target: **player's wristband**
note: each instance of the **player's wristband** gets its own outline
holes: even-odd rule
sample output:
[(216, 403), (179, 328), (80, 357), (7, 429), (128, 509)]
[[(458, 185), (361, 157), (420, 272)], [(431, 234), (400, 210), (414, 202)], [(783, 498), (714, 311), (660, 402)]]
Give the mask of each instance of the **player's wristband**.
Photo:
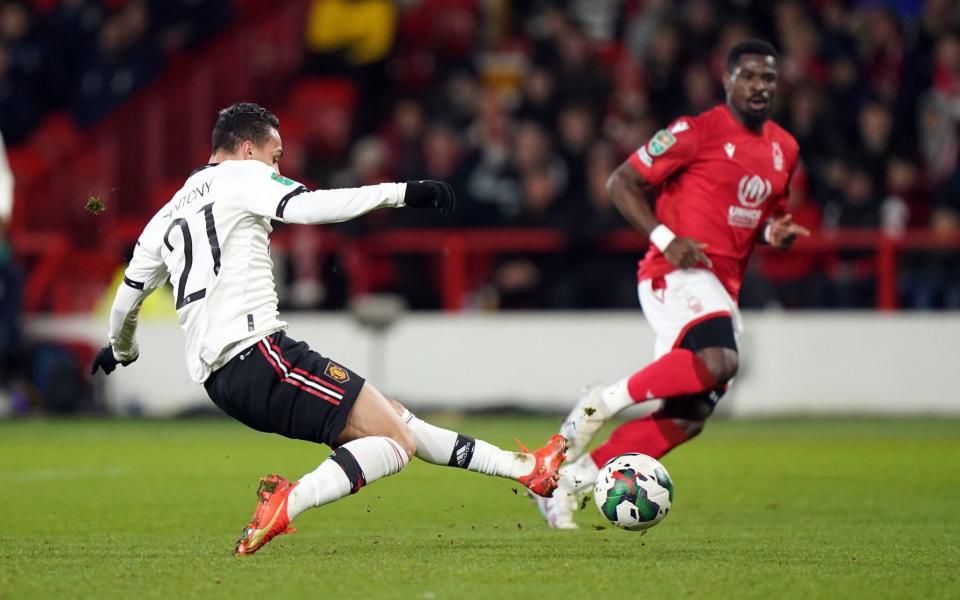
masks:
[(666, 249), (676, 237), (676, 236), (669, 228), (662, 224), (660, 224), (652, 230), (649, 236), (650, 241), (663, 253)]
[(772, 243), (771, 238), (772, 224), (768, 222), (765, 226), (762, 236), (762, 242), (768, 245)]

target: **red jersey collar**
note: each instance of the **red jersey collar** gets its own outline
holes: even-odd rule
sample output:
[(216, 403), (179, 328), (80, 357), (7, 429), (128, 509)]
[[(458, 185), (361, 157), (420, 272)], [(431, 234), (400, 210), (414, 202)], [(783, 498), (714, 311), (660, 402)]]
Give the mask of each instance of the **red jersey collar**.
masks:
[(747, 127), (735, 117), (733, 115), (728, 105), (724, 102), (716, 106), (729, 122), (749, 135), (762, 137), (765, 139), (769, 137), (770, 125), (770, 119), (768, 118), (764, 123), (761, 132), (757, 132)]

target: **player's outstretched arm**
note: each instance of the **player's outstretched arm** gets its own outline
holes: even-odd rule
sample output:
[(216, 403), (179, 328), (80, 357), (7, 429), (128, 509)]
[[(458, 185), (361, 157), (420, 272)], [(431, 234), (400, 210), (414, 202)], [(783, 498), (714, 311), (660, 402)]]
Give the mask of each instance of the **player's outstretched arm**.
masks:
[(405, 187), (404, 205), (414, 208), (438, 210), (442, 214), (447, 214), (453, 211), (456, 205), (456, 200), (454, 192), (451, 186), (445, 182), (428, 180), (406, 182)]
[(353, 219), (378, 208), (398, 208), (406, 206), (412, 208), (438, 210), (442, 215), (451, 212), (455, 206), (455, 196), (451, 187), (444, 182), (426, 180), (403, 183), (387, 183), (370, 186), (327, 190), (303, 191), (281, 201), (276, 215), (287, 223), (308, 224), (334, 223)]
[(678, 268), (692, 268), (701, 263), (711, 268), (712, 262), (703, 251), (707, 246), (690, 237), (677, 237), (669, 228), (658, 222), (647, 200), (647, 194), (653, 187), (628, 160), (623, 162), (608, 179), (607, 189), (615, 205), (627, 221), (637, 229), (647, 234), (652, 242), (664, 255), (671, 264)]

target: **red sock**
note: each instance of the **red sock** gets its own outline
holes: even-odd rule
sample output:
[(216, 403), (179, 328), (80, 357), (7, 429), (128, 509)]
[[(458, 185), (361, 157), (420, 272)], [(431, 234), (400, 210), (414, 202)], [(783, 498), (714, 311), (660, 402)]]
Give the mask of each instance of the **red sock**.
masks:
[(615, 429), (605, 443), (591, 452), (591, 457), (599, 468), (612, 458), (621, 454), (635, 452), (642, 453), (657, 459), (664, 455), (670, 450), (688, 439), (686, 434), (672, 419), (660, 416), (658, 412), (627, 422)]
[(689, 350), (683, 348), (672, 350), (629, 378), (627, 389), (634, 402), (642, 402), (656, 398), (669, 398), (697, 394), (717, 387), (716, 381), (698, 356)]

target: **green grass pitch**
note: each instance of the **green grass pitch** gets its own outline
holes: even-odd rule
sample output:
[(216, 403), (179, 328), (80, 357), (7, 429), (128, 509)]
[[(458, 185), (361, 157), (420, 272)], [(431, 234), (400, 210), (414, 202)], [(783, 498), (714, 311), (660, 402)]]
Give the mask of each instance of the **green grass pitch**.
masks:
[[(301, 516), (296, 535), (279, 538), (256, 555), (240, 559), (231, 555), (234, 539), (252, 512), (257, 477), (275, 470), (292, 478), (314, 468), (328, 452), (325, 448), (254, 432), (226, 420), (185, 421), (37, 421), (0, 423), (0, 471), (3, 525), (0, 531), (0, 598), (483, 598), (960, 598), (960, 423), (956, 421), (831, 421), (711, 422), (702, 436), (664, 459), (677, 491), (670, 517), (645, 535), (607, 528), (591, 502), (578, 516), (582, 529), (570, 532), (545, 530), (532, 506), (511, 482), (414, 461), (402, 474), (375, 483), (354, 496)], [(557, 419), (517, 417), (447, 419), (436, 422), (511, 448), (514, 435), (534, 446), (556, 427)]]

